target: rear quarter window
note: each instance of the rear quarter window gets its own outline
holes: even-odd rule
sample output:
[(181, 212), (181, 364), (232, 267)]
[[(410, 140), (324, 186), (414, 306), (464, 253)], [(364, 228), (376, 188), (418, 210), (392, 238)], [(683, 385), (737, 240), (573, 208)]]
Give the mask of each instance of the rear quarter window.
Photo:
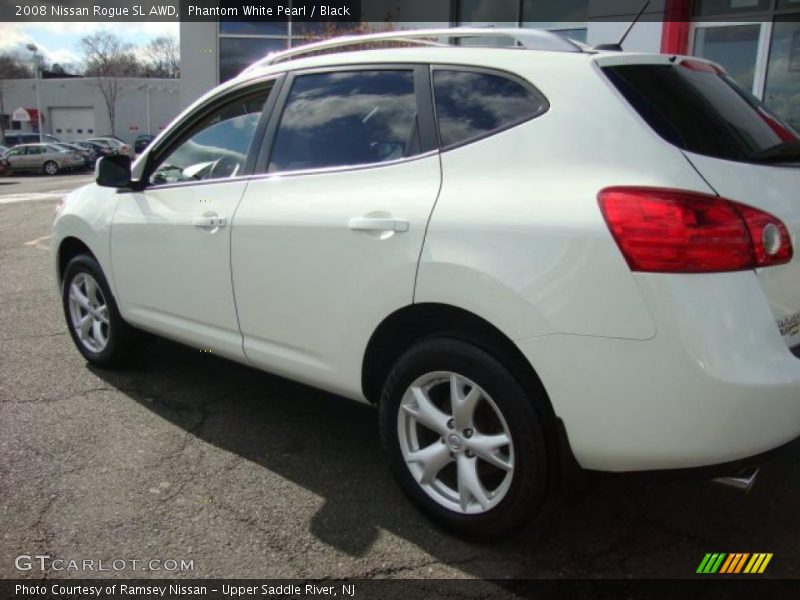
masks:
[(543, 114), (550, 107), (545, 97), (531, 86), (504, 74), (478, 71), (436, 68), (433, 72), (433, 84), (437, 119), (441, 146), (445, 149), (482, 138), (514, 126)]

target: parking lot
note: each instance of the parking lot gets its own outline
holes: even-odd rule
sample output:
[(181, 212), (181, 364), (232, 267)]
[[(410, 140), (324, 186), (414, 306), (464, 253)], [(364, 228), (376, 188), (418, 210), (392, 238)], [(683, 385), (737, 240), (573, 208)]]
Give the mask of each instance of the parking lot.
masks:
[[(55, 204), (65, 191), (91, 180), (91, 175), (0, 178), (0, 577), (170, 576), (179, 577), (625, 578), (690, 578), (706, 552), (774, 552), (767, 577), (800, 577), (800, 449), (796, 446), (765, 467), (751, 494), (743, 495), (707, 482), (644, 478), (592, 477), (528, 532), (493, 545), (464, 542), (436, 529), (409, 505), (393, 483), (381, 455), (373, 409), (168, 342), (156, 341), (126, 371), (106, 372), (87, 367), (67, 334), (51, 274), (48, 239)], [(192, 570), (139, 572), (17, 571), (15, 556), (44, 554), (69, 560), (192, 560)]]

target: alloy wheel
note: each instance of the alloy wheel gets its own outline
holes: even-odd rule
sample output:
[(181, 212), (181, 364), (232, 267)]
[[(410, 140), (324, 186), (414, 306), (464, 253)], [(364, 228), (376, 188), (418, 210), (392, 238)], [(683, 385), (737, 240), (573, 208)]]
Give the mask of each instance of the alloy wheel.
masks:
[(85, 348), (94, 353), (99, 353), (103, 351), (108, 342), (110, 330), (109, 313), (107, 302), (96, 280), (89, 274), (85, 272), (79, 272), (70, 283), (68, 298), (71, 323), (77, 337)]
[(479, 385), (457, 373), (443, 371), (425, 374), (413, 382), (404, 393), (398, 414), (398, 432), (401, 452), (408, 468), (418, 485), (438, 504), (457, 513), (474, 515), (489, 511), (500, 503), (510, 488), (514, 472), (514, 449), (509, 427), (495, 402)]

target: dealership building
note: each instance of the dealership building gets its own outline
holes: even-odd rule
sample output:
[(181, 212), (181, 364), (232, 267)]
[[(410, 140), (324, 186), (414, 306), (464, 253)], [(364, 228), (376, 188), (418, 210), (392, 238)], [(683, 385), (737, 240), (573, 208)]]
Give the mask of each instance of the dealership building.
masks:
[[(764, 101), (792, 125), (800, 130), (800, 0), (653, 0), (624, 43), (624, 49), (630, 51), (690, 54), (710, 59), (723, 65), (731, 77)], [(468, 26), (533, 27), (552, 30), (590, 45), (617, 41), (643, 5), (643, 0), (454, 0), (376, 0), (362, 3), (376, 14), (386, 15), (386, 22), (373, 22), (376, 28), (391, 26), (402, 28)], [(229, 17), (216, 22), (181, 22), (181, 62), (180, 103), (183, 108), (217, 84), (233, 77), (249, 64), (271, 52), (307, 43), (324, 30), (323, 24), (295, 22), (248, 22)]]
[(78, 77), (54, 78), (47, 77), (42, 79), (3, 80), (2, 94), (3, 110), (2, 118), (5, 131), (36, 131), (38, 111), (41, 110), (42, 133), (51, 134), (66, 142), (75, 141), (114, 134), (130, 144), (139, 134), (150, 133), (156, 135), (179, 113), (179, 79), (120, 78), (113, 133), (104, 98), (94, 79)]

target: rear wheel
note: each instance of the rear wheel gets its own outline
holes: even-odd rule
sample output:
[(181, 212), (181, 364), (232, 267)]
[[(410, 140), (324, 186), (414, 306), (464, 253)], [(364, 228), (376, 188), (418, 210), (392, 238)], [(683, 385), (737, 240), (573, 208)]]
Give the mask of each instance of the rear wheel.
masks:
[(52, 176), (58, 174), (59, 170), (58, 164), (54, 161), (48, 161), (43, 164), (43, 169), (45, 173)]
[(545, 439), (545, 420), (535, 406), (537, 399), (528, 397), (514, 377), (496, 358), (476, 347), (455, 339), (439, 338), (420, 342), (398, 360), (387, 379), (380, 405), (381, 439), (393, 472), (404, 492), (422, 511), (446, 527), (466, 537), (485, 539), (497, 537), (516, 529), (533, 519), (542, 507), (548, 485), (549, 467)]
[(109, 368), (119, 366), (127, 360), (134, 343), (135, 331), (122, 319), (105, 277), (100, 266), (92, 256), (80, 255), (71, 260), (66, 267), (62, 287), (62, 301), (65, 315), (70, 334), (77, 348), (88, 361), (100, 367)]

